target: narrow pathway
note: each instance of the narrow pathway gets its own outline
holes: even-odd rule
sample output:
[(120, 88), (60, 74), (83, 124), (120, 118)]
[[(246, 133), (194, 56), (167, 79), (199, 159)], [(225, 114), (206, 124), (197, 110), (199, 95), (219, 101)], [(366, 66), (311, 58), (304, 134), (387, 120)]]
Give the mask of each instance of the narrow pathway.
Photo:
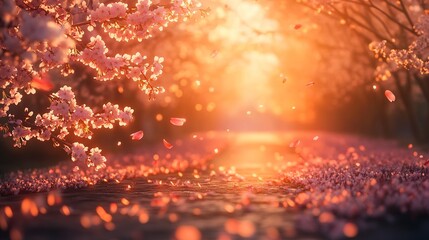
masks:
[[(196, 226), (202, 235), (202, 239), (216, 239), (226, 235), (234, 239), (278, 239), (289, 236), (299, 238), (294, 228), (294, 214), (287, 213), (281, 203), (295, 196), (296, 189), (268, 183), (278, 180), (275, 169), (290, 158), (297, 157), (291, 154), (279, 157), (279, 152), (283, 152), (289, 142), (274, 133), (242, 133), (230, 138), (228, 148), (216, 155), (211, 163), (214, 170), (201, 171), (197, 177), (195, 172), (186, 172), (180, 180), (182, 184), (175, 186), (163, 184), (156, 185), (152, 182), (176, 182), (178, 176), (174, 174), (161, 174), (150, 177), (124, 180), (120, 183), (106, 183), (74, 191), (67, 191), (61, 194), (62, 205), (51, 207), (47, 213), (34, 218), (24, 216), (16, 219), (12, 227), (20, 230), (27, 239), (93, 239), (97, 238), (110, 239), (174, 239), (176, 228), (185, 225)], [(46, 193), (1, 198), (2, 202), (18, 210), (23, 198), (42, 199), (46, 198)], [(97, 219), (95, 209), (101, 205), (112, 219), (104, 222)], [(70, 215), (66, 216), (60, 206), (67, 206), (70, 210)], [(8, 236), (6, 232), (0, 232), (0, 237)], [(117, 206), (118, 210), (112, 209), (112, 204)], [(126, 191), (128, 185), (133, 188)], [(216, 171), (219, 167), (223, 171)], [(214, 172), (224, 172), (220, 174)]]

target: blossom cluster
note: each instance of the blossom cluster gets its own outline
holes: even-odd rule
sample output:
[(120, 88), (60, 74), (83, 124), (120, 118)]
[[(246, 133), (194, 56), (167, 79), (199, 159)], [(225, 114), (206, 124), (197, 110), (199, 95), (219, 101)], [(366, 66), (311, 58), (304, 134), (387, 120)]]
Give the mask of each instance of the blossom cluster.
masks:
[(100, 4), (96, 10), (90, 11), (89, 20), (94, 23), (98, 22), (101, 23), (104, 30), (111, 37), (119, 41), (128, 41), (133, 39), (137, 39), (140, 41), (151, 37), (158, 31), (162, 31), (171, 22), (175, 22), (181, 19), (185, 20), (191, 15), (195, 13), (200, 4), (190, 0), (173, 0), (168, 6), (154, 5), (151, 0), (139, 0), (134, 8), (128, 8), (127, 4), (119, 2), (111, 3), (106, 5)]
[[(105, 81), (124, 77), (135, 81), (144, 92), (149, 95), (160, 93), (164, 89), (152, 85), (152, 81), (157, 80), (162, 73), (163, 57), (155, 57), (151, 62), (143, 53), (125, 53), (108, 56), (109, 51), (107, 45), (113, 42), (135, 39), (141, 40), (151, 38), (156, 31), (160, 31), (171, 22), (185, 20), (195, 12), (200, 5), (191, 0), (175, 0), (166, 5), (157, 5), (148, 0), (139, 0), (136, 5), (131, 7), (121, 2), (114, 2), (106, 5), (97, 1), (25, 1), (5, 0), (0, 3), (0, 127), (4, 137), (12, 137), (16, 147), (21, 147), (29, 140), (34, 138), (43, 141), (49, 140), (64, 147), (74, 161), (85, 162), (88, 166), (103, 167), (106, 160), (99, 148), (89, 149), (80, 143), (70, 143), (65, 140), (70, 132), (81, 138), (91, 139), (93, 129), (112, 128), (116, 123), (120, 126), (125, 126), (132, 120), (133, 109), (126, 107), (120, 110), (117, 104), (105, 103), (101, 112), (96, 112), (87, 105), (77, 105), (74, 91), (69, 86), (57, 86), (49, 80), (52, 70), (59, 69), (63, 76), (74, 74), (74, 67), (80, 62), (85, 64), (84, 68), (94, 68), (98, 74), (95, 79)], [(23, 98), (38, 91), (52, 91), (56, 87), (61, 87), (58, 92), (50, 95), (50, 105), (46, 113), (21, 112), (19, 105), (24, 105)], [(106, 31), (110, 37), (107, 42), (97, 33), (100, 29)], [(72, 76), (76, 82), (83, 80), (78, 77)]]
[(77, 142), (70, 144), (66, 142), (66, 138), (72, 129), (74, 135), (81, 138), (91, 139), (93, 135), (92, 129), (107, 128), (113, 128), (113, 124), (117, 123), (123, 127), (133, 120), (133, 109), (126, 107), (122, 110), (116, 105), (109, 103), (103, 105), (103, 110), (99, 113), (94, 113), (92, 109), (85, 105), (78, 105), (75, 96), (70, 87), (64, 86), (57, 92), (51, 95), (50, 111), (43, 114), (36, 114), (34, 124), (18, 119), (11, 119), (8, 123), (11, 128), (13, 130), (5, 135), (12, 137), (15, 142), (15, 146), (18, 147), (24, 146), (29, 139), (36, 138), (41, 141), (46, 141), (51, 140), (60, 145), (64, 146), (65, 150), (71, 154), (71, 160), (85, 163), (88, 167), (95, 166), (97, 169), (105, 166), (106, 158), (102, 156), (100, 148), (91, 148), (88, 154), (88, 148), (82, 144)]
[[(58, 8), (54, 3), (35, 6), (30, 4), (37, 4), (33, 2), (27, 4), (20, 1), (16, 2), (8, 0), (4, 3), (10, 7), (4, 13), (4, 21), (6, 26), (1, 29), (3, 37), (0, 43), (2, 50), (2, 62), (6, 62), (10, 65), (16, 66), (23, 63), (32, 64), (39, 67), (38, 72), (45, 72), (69, 62), (69, 50), (75, 48), (75, 42), (70, 37), (71, 28), (69, 24), (64, 23), (60, 17), (61, 11), (54, 11)], [(22, 61), (13, 61), (17, 58)]]
[(0, 118), (7, 117), (11, 105), (17, 105), (20, 103), (23, 96), (19, 90), (24, 89), (26, 93), (34, 93), (34, 89), (31, 88), (29, 84), (32, 79), (34, 72), (31, 65), (29, 64), (22, 63), (17, 66), (9, 65), (5, 64), (4, 62), (0, 62), (0, 87), (3, 91), (2, 90), (3, 95), (0, 101)]
[[(389, 49), (384, 46), (382, 50), (375, 48), (369, 48), (374, 52), (376, 56), (380, 61), (380, 63), (376, 70), (375, 74), (377, 80), (385, 80), (390, 79), (391, 73), (401, 68), (408, 70), (415, 70), (423, 74), (429, 74), (429, 59), (423, 59), (412, 49)], [(382, 42), (378, 44), (383, 44)]]
[(156, 94), (163, 91), (162, 88), (150, 88), (150, 83), (157, 80), (162, 73), (164, 57), (155, 56), (152, 63), (145, 62), (147, 57), (138, 52), (133, 55), (127, 54), (116, 54), (113, 58), (106, 55), (109, 51), (105, 43), (101, 37), (97, 36), (98, 37), (93, 37), (87, 47), (81, 53), (77, 59), (83, 63), (96, 70), (98, 74), (97, 79), (104, 81), (115, 79), (115, 78), (126, 77), (136, 82), (140, 82), (140, 88), (148, 94)]
[(427, 55), (427, 51), (429, 44), (429, 16), (423, 15), (418, 19), (418, 23), (414, 27), (418, 35), (412, 43), (405, 49), (392, 49), (387, 46), (387, 41), (385, 40), (378, 42), (374, 42), (369, 45), (369, 49), (374, 53), (376, 58), (379, 59), (382, 64), (377, 68), (376, 75), (376, 79), (386, 80), (391, 76), (391, 72), (395, 71), (400, 68), (417, 71), (421, 74), (429, 74), (429, 56)]

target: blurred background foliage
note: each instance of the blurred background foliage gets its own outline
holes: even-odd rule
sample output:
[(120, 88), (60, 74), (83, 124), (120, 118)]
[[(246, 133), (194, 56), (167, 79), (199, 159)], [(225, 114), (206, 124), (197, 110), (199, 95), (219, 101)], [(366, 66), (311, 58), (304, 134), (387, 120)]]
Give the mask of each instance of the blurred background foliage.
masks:
[[(320, 130), (357, 133), (370, 136), (395, 138), (423, 143), (429, 141), (428, 102), (429, 83), (426, 76), (407, 70), (399, 69), (393, 73), (392, 78), (378, 81), (375, 72), (380, 63), (368, 47), (371, 42), (388, 39), (392, 47), (406, 48), (416, 36), (404, 30), (404, 26), (413, 28), (406, 15), (416, 18), (409, 12), (415, 1), (406, 2), (403, 10), (399, 4), (397, 9), (387, 1), (376, 1), (372, 7), (362, 3), (369, 1), (340, 1), (320, 7), (308, 1), (221, 0), (217, 1), (203, 0), (203, 10), (200, 15), (186, 22), (174, 24), (149, 40), (132, 43), (129, 50), (112, 42), (107, 44), (111, 53), (141, 52), (149, 57), (165, 56), (164, 72), (158, 84), (165, 87), (166, 92), (151, 100), (136, 88), (134, 83), (123, 80), (106, 83), (93, 80), (94, 72), (77, 63), (71, 67), (76, 69), (75, 73), (63, 80), (58, 72), (51, 72), (50, 77), (56, 85), (54, 91), (64, 84), (70, 85), (77, 93), (78, 102), (101, 107), (103, 102), (111, 101), (122, 106), (130, 106), (135, 109), (135, 122), (126, 128), (97, 132), (93, 140), (107, 152), (131, 151), (132, 147), (144, 147), (160, 143), (163, 138), (175, 139), (184, 134), (212, 130), (222, 131), (261, 130), (279, 131), (284, 130)], [(65, 157), (61, 149), (51, 149), (50, 143), (30, 142), (24, 149), (14, 149), (8, 140), (0, 139), (1, 162), (4, 171), (24, 165), (28, 167), (52, 164)], [(49, 105), (45, 93), (41, 92), (33, 99), (27, 99), (41, 111)], [(183, 127), (178, 128), (169, 123), (170, 117), (183, 117), (188, 120)], [(132, 142), (128, 134), (141, 129), (146, 133), (142, 141)], [(389, 103), (383, 94), (386, 89), (392, 90), (399, 99), (393, 103)], [(105, 34), (99, 29), (95, 29), (94, 33)], [(424, 11), (426, 6), (421, 6), (419, 11)], [(121, 147), (116, 146), (118, 141), (122, 142)]]

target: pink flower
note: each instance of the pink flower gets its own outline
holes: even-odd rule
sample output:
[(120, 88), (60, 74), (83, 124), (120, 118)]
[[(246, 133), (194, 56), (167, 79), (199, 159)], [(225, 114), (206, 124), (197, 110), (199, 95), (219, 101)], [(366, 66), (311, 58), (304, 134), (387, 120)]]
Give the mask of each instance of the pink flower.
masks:
[(133, 116), (132, 115), (134, 111), (133, 109), (129, 107), (125, 107), (124, 110), (125, 111), (121, 111), (118, 117), (120, 126), (124, 126), (131, 122), (133, 120)]
[(57, 91), (57, 96), (61, 99), (68, 101), (69, 101), (75, 98), (75, 96), (73, 92), (69, 86), (62, 86), (58, 92)]
[(90, 154), (89, 160), (90, 164), (93, 164), (96, 168), (96, 170), (98, 170), (105, 167), (106, 166), (105, 163), (107, 161), (106, 159), (101, 153), (102, 150), (97, 147), (95, 148), (91, 148), (89, 156)]
[(86, 151), (89, 149), (82, 144), (77, 142), (75, 142), (72, 144), (71, 151), (71, 157), (72, 161), (76, 161), (83, 162), (87, 160), (87, 156)]
[(65, 102), (61, 102), (53, 101), (51, 104), (50, 109), (52, 110), (53, 114), (58, 115), (65, 117), (68, 117), (70, 109), (70, 106)]
[(72, 119), (75, 121), (84, 120), (82, 121), (87, 121), (93, 116), (93, 112), (92, 109), (84, 105), (82, 106), (77, 106), (75, 110), (72, 115)]

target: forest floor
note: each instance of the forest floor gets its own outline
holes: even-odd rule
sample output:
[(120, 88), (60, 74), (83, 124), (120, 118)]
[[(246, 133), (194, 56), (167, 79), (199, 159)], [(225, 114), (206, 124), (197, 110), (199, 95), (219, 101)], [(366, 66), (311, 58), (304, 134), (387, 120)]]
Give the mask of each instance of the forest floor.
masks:
[(141, 150), (122, 156), (110, 156), (108, 167), (98, 172), (70, 162), (62, 163), (54, 167), (6, 174), (0, 182), (0, 238), (29, 239), (223, 239), (429, 239), (429, 186), (428, 153), (410, 144), (339, 134), (307, 132), (253, 132), (231, 133), (208, 132), (196, 134), (174, 142), (171, 150), (162, 146)]

